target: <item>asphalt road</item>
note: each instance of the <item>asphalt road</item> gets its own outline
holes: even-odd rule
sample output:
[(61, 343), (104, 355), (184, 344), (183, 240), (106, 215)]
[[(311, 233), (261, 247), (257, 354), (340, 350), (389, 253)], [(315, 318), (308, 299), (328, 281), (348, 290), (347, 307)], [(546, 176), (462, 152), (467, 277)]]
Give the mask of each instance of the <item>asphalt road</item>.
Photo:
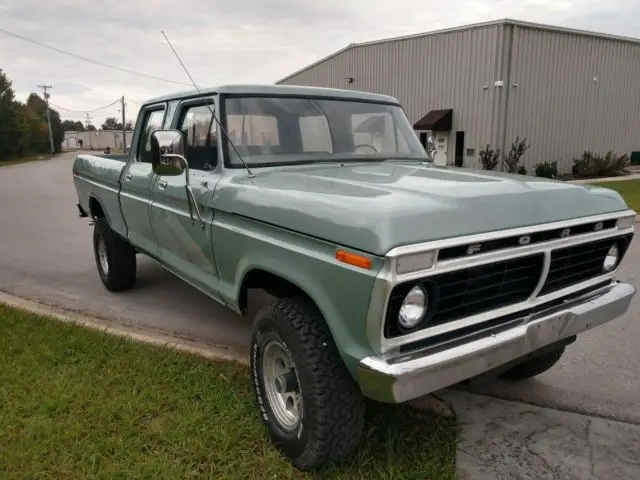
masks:
[[(113, 294), (105, 290), (100, 282), (95, 266), (91, 244), (92, 229), (85, 220), (77, 216), (75, 191), (72, 183), (71, 166), (74, 156), (70, 154), (50, 161), (0, 168), (0, 290), (30, 299), (105, 318), (129, 325), (134, 325), (243, 352), (248, 350), (251, 321), (229, 311), (144, 257), (139, 257), (137, 288), (125, 293)], [(569, 347), (562, 361), (551, 370), (535, 379), (514, 384), (492, 380), (471, 386), (471, 390), (507, 399), (640, 423), (640, 293), (626, 316), (583, 335)], [(619, 276), (639, 288), (640, 240), (636, 237)], [(260, 295), (256, 295), (251, 309), (255, 311), (260, 301)]]

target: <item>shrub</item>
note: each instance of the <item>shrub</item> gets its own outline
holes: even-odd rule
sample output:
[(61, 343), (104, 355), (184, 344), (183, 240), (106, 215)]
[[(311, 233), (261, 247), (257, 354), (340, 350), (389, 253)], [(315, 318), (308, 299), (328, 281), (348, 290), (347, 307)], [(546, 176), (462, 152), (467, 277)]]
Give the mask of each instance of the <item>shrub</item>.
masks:
[(616, 176), (627, 172), (630, 160), (627, 154), (618, 156), (611, 151), (609, 151), (603, 156), (598, 155), (586, 150), (580, 158), (574, 160), (574, 164), (572, 168), (572, 174), (579, 176)]
[(523, 175), (527, 175), (527, 171), (525, 167), (524, 166), (520, 166), (517, 173)]
[(558, 172), (557, 169), (557, 160), (552, 162), (543, 162), (536, 165), (535, 174), (539, 177), (548, 178), (552, 179), (556, 177)]
[(526, 138), (521, 141), (518, 136), (511, 146), (511, 150), (507, 154), (503, 155), (503, 161), (506, 166), (509, 173), (517, 173), (519, 164), (521, 158), (530, 146), (531, 145), (527, 144)]
[(482, 164), (483, 169), (488, 170), (494, 170), (499, 163), (500, 155), (500, 149), (494, 150), (487, 144), (484, 148), (479, 151), (480, 160)]

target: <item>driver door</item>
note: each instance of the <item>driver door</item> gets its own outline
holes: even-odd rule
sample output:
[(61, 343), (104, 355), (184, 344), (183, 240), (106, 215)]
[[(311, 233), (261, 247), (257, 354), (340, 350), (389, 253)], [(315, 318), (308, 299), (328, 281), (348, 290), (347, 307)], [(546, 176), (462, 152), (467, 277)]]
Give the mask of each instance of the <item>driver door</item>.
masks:
[(179, 105), (170, 128), (180, 130), (183, 135), (186, 159), (189, 165), (189, 179), (195, 199), (204, 221), (203, 229), (194, 208), (192, 218), (185, 188), (186, 180), (186, 172), (176, 176), (157, 175), (152, 187), (151, 221), (155, 232), (162, 262), (184, 279), (217, 298), (219, 276), (214, 256), (212, 238), (212, 226), (214, 211), (210, 206), (215, 187), (220, 177), (220, 168), (218, 158), (217, 130), (207, 103), (214, 109), (213, 98), (184, 101)]

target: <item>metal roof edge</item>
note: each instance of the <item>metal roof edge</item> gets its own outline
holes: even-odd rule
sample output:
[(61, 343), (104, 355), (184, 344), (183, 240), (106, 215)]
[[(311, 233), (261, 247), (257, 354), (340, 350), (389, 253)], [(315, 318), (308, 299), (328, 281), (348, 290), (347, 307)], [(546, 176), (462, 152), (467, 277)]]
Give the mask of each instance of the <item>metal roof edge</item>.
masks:
[(512, 25), (532, 29), (591, 37), (625, 42), (629, 43), (640, 44), (640, 38), (636, 38), (566, 27), (530, 22), (507, 18), (446, 28), (425, 32), (381, 39), (357, 43), (351, 43), (345, 47), (310, 64), (284, 77), (276, 82), (276, 84), (285, 81), (330, 59), (350, 49), (360, 47), (406, 40), (431, 36), (458, 32), (493, 26), (506, 25)]
[(306, 66), (301, 68), (298, 70), (274, 82), (275, 84), (279, 84), (284, 81), (309, 69), (334, 57), (355, 46), (360, 45), (355, 43), (351, 43), (346, 46)]
[(521, 27), (540, 30), (591, 37), (625, 42), (630, 43), (640, 44), (640, 38), (629, 37), (625, 36), (587, 30), (537, 23), (511, 19), (506, 19), (504, 23)]

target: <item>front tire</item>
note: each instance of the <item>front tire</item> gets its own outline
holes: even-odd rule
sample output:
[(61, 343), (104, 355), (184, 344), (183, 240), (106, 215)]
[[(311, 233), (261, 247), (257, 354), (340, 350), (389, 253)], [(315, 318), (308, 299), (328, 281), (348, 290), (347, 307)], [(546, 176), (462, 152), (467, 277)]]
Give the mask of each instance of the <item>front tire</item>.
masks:
[(251, 343), (251, 365), (254, 391), (262, 419), (274, 444), (290, 459), (295, 467), (301, 470), (317, 468), (331, 461), (338, 461), (352, 456), (359, 446), (364, 430), (364, 399), (356, 383), (342, 362), (327, 325), (317, 308), (303, 298), (289, 298), (276, 300), (259, 311), (256, 317)]
[(97, 267), (103, 285), (109, 290), (114, 292), (127, 290), (133, 288), (136, 278), (136, 253), (132, 246), (115, 233), (109, 226), (104, 218), (99, 218), (95, 221), (93, 237), (93, 242), (94, 254)]
[(563, 346), (539, 356), (531, 358), (520, 363), (500, 374), (499, 377), (507, 380), (516, 381), (528, 379), (543, 373), (551, 368), (559, 361), (565, 350), (565, 347)]

